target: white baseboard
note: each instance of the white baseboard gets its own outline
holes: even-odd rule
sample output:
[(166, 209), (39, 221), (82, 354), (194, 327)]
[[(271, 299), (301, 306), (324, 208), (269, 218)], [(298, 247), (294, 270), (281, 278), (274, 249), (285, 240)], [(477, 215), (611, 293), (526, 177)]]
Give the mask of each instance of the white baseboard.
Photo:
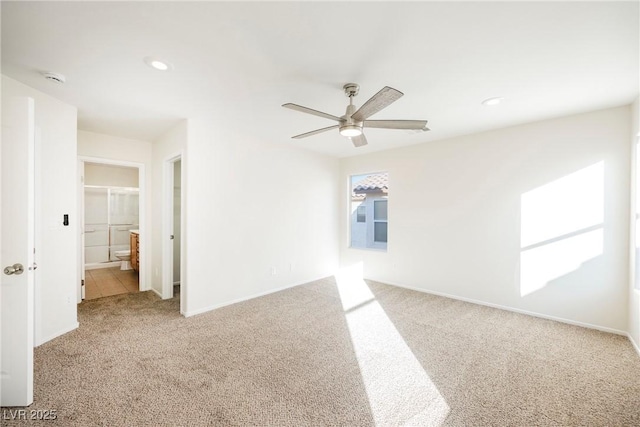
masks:
[(256, 298), (264, 296), (309, 283), (318, 280), (328, 277), (327, 275), (322, 277), (316, 278), (303, 281), (281, 287), (245, 297), (237, 299), (227, 302), (210, 306), (204, 307), (196, 310), (186, 311), (183, 314), (184, 317), (189, 317), (201, 314), (217, 309), (227, 306), (246, 301)]
[(515, 308), (487, 302), (459, 296), (436, 291), (422, 289), (381, 280), (369, 279), (372, 280), (398, 287), (416, 291), (471, 303), (486, 306), (503, 310), (545, 319), (587, 328), (620, 335), (628, 336), (628, 332), (616, 329), (558, 317), (530, 311)]
[(87, 270), (92, 270), (99, 269), (116, 267), (121, 265), (121, 261), (114, 261), (112, 262), (97, 263), (89, 264), (85, 264), (84, 269)]
[(153, 288), (149, 289), (152, 291), (162, 299), (163, 298), (161, 292), (160, 292)]
[(640, 357), (640, 346), (634, 340), (631, 334), (629, 333), (627, 333), (627, 337), (628, 337), (632, 345)]
[(76, 322), (75, 323), (52, 334), (44, 338), (35, 344), (35, 348), (62, 335), (72, 331), (78, 328), (80, 323)]

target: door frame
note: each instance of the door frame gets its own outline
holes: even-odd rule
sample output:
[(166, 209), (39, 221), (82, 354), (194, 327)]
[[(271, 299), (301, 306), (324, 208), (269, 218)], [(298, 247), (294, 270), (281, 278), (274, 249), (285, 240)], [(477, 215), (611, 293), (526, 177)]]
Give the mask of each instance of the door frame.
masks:
[(163, 204), (162, 209), (163, 217), (161, 242), (162, 240), (162, 263), (163, 267), (162, 290), (162, 299), (168, 299), (173, 298), (173, 240), (169, 237), (173, 234), (174, 226), (174, 170), (176, 161), (181, 161), (181, 172), (180, 176), (181, 180), (180, 205), (180, 313), (184, 314), (186, 305), (185, 244), (185, 200), (183, 188), (185, 184), (185, 166), (183, 153), (180, 151), (165, 158), (163, 165), (163, 185), (162, 196)]
[(147, 203), (145, 163), (86, 156), (78, 156), (79, 194), (79, 210), (81, 219), (81, 223), (79, 229), (78, 241), (80, 246), (78, 258), (78, 267), (80, 271), (80, 280), (78, 286), (78, 303), (82, 302), (82, 284), (85, 279), (84, 272), (84, 180), (84, 164), (88, 162), (107, 165), (137, 168), (138, 172), (139, 200), (139, 226), (140, 236), (143, 236), (139, 243), (139, 264), (144, 268), (139, 268), (138, 272), (139, 278), (139, 291), (145, 291), (151, 289), (147, 280), (147, 273), (149, 265), (147, 250), (148, 233), (146, 209)]

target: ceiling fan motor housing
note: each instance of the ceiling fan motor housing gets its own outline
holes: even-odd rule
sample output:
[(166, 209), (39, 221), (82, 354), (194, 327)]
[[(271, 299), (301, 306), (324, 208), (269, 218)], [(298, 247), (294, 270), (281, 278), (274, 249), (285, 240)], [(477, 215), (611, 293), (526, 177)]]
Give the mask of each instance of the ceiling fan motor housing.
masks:
[(345, 115), (341, 117), (342, 121), (339, 129), (340, 134), (344, 136), (351, 137), (358, 136), (362, 134), (363, 122), (352, 119), (351, 116), (356, 112), (356, 106), (351, 103), (347, 107)]

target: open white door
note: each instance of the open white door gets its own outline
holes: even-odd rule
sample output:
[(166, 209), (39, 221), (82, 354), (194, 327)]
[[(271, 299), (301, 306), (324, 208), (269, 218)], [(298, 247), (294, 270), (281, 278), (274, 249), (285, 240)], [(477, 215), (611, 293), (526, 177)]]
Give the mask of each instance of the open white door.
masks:
[(177, 155), (165, 160), (164, 169), (163, 208), (163, 268), (162, 291), (162, 299), (174, 298), (174, 285), (180, 284), (181, 303), (181, 313), (183, 312), (184, 302), (184, 284), (181, 279), (182, 275), (181, 263), (182, 263), (181, 245), (182, 237), (182, 222), (181, 218), (182, 204), (181, 188), (182, 184), (182, 166), (181, 155)]
[(34, 148), (35, 136), (34, 101), (30, 98), (7, 97), (2, 103), (1, 185), (1, 236), (0, 267), (3, 271), (1, 275), (0, 302), (1, 355), (0, 364), (0, 406), (27, 406), (33, 402), (33, 357), (34, 335), (34, 241)]

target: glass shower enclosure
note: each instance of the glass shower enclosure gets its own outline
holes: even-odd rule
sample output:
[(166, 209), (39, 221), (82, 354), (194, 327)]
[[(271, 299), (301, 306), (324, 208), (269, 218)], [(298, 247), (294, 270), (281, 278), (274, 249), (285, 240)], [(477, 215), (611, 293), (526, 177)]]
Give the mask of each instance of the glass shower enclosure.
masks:
[(93, 186), (85, 186), (84, 190), (85, 220), (84, 239), (85, 267), (95, 267), (103, 263), (119, 261), (114, 255), (115, 251), (129, 249), (130, 241), (130, 230), (139, 228), (139, 188)]

